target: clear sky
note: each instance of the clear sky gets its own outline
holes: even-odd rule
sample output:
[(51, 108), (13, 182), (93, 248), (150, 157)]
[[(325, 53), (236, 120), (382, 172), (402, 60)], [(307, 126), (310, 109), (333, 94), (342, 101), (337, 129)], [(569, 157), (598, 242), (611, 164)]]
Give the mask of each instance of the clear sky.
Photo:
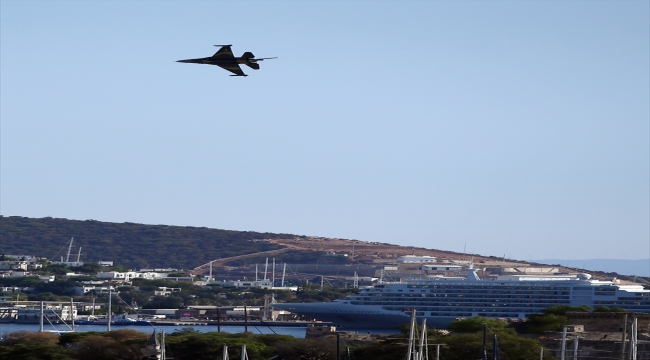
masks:
[[(546, 258), (607, 258), (638, 259), (650, 257), (650, 2), (646, 1), (18, 1), (0, 1), (0, 211), (2, 215), (176, 225), (347, 238), (530, 260)], [(237, 55), (249, 50), (259, 57), (279, 57), (262, 62), (260, 71), (244, 67), (248, 77), (235, 77), (215, 66), (179, 63), (175, 60), (210, 56), (217, 50), (213, 44), (232, 44)]]

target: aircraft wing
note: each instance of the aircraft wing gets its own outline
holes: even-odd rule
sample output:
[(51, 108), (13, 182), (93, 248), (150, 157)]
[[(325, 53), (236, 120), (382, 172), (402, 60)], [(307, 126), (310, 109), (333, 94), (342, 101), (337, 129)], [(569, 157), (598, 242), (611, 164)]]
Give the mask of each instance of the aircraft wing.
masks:
[(216, 65), (235, 74), (238, 76), (247, 76), (242, 70), (238, 64), (234, 63), (230, 64), (218, 64)]
[(234, 59), (234, 56), (232, 52), (231, 47), (230, 45), (224, 45), (212, 56), (213, 58), (226, 59)]

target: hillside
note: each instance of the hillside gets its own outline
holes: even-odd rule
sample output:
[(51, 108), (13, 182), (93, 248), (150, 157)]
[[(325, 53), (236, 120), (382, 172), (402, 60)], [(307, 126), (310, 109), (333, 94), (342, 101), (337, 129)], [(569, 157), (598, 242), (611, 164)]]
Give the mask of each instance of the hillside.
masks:
[[(78, 247), (82, 247), (81, 261), (114, 261), (115, 265), (125, 266), (129, 268), (168, 268), (189, 269), (204, 268), (208, 262), (215, 260), (214, 266), (230, 265), (232, 261), (249, 262), (253, 259), (263, 262), (265, 257), (271, 256), (288, 261), (315, 262), (327, 252), (343, 252), (354, 255), (355, 260), (388, 257), (387, 261), (394, 261), (397, 256), (412, 254), (435, 256), (443, 260), (453, 260), (468, 259), (470, 255), (477, 261), (492, 260), (476, 254), (462, 254), (430, 249), (407, 247), (396, 245), (364, 241), (301, 236), (296, 235), (224, 230), (206, 228), (126, 223), (113, 223), (90, 220), (83, 221), (54, 218), (30, 218), (14, 216), (0, 216), (0, 254), (13, 255), (34, 255), (58, 261), (67, 254), (69, 239), (74, 238), (75, 247), (71, 252), (71, 261), (77, 258)], [(254, 239), (267, 239), (263, 243)], [(290, 252), (277, 251), (285, 249)]]
[(129, 268), (167, 268), (190, 269), (215, 259), (279, 249), (283, 246), (267, 242), (254, 242), (248, 240), (259, 239), (285, 239), (301, 238), (294, 235), (222, 230), (199, 227), (190, 227), (103, 222), (91, 220), (83, 221), (54, 218), (31, 218), (12, 216), (0, 216), (0, 254), (25, 255), (34, 255), (58, 261), (67, 254), (67, 244), (73, 236), (75, 247), (72, 251), (75, 260), (79, 246), (82, 249), (81, 261), (114, 261), (115, 265), (125, 266)]
[[(299, 258), (303, 262), (315, 262), (327, 252), (343, 252), (355, 255), (355, 260), (368, 259), (379, 255), (393, 261), (397, 256), (409, 254), (428, 255), (448, 260), (466, 259), (471, 255), (443, 251), (372, 242), (281, 234), (224, 230), (194, 227), (101, 222), (93, 220), (84, 221), (55, 218), (30, 218), (14, 216), (0, 216), (0, 254), (15, 255), (34, 255), (58, 261), (67, 254), (67, 244), (73, 236), (75, 248), (71, 252), (71, 260), (76, 259), (78, 247), (82, 247), (81, 261), (114, 261), (115, 265), (125, 266), (129, 268), (163, 268), (196, 269), (215, 259), (214, 266), (228, 265), (232, 261), (238, 260), (246, 262), (254, 259), (263, 262), (265, 257), (272, 256), (290, 262)], [(473, 253), (474, 261), (491, 260)], [(292, 250), (287, 253), (272, 250)], [(267, 239), (268, 241), (250, 241), (256, 239)]]
[[(479, 266), (529, 266), (528, 262), (432, 249), (408, 247), (383, 243), (295, 235), (212, 229), (201, 227), (191, 227), (102, 222), (93, 220), (84, 221), (52, 218), (30, 218), (14, 216), (0, 216), (0, 255), (34, 255), (58, 261), (67, 254), (69, 240), (73, 237), (75, 246), (71, 252), (71, 261), (76, 259), (78, 248), (82, 248), (81, 261), (113, 261), (115, 265), (134, 269), (147, 268), (170, 268), (191, 270), (198, 274), (206, 272), (208, 263), (214, 260), (213, 267), (235, 267), (253, 263), (264, 263), (265, 259), (273, 257), (279, 262), (311, 264), (346, 263), (372, 263), (376, 265), (387, 262), (394, 262), (398, 256), (411, 254), (433, 256), (443, 261), (467, 261), (471, 259)], [(560, 271), (577, 272), (589, 272), (602, 278), (620, 275), (600, 270), (595, 263), (592, 271), (559, 266)], [(326, 253), (346, 253), (351, 257), (337, 259), (325, 256)]]

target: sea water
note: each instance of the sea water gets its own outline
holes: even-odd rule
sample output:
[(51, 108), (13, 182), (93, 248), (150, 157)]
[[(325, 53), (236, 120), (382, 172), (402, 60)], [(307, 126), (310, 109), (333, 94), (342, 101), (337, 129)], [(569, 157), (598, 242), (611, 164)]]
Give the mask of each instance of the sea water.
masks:
[[(129, 329), (138, 331), (149, 334), (155, 330), (159, 332), (163, 331), (167, 334), (171, 334), (178, 331), (191, 328), (201, 333), (212, 332), (216, 332), (220, 329), (215, 325), (183, 326), (157, 326), (152, 324), (139, 326), (131, 325), (111, 325), (111, 330)], [(268, 334), (289, 335), (298, 338), (305, 338), (306, 331), (306, 327), (258, 326), (254, 326), (248, 325), (248, 331), (257, 334)], [(4, 338), (6, 334), (18, 331), (22, 331), (39, 332), (40, 324), (24, 324), (0, 323), (0, 338)], [(107, 325), (76, 325), (73, 331), (80, 332), (94, 331), (101, 332), (107, 332)], [(70, 332), (71, 328), (63, 324), (48, 324), (44, 326), (44, 331), (53, 332)], [(221, 326), (220, 331), (230, 333), (241, 333), (245, 332), (245, 326)]]

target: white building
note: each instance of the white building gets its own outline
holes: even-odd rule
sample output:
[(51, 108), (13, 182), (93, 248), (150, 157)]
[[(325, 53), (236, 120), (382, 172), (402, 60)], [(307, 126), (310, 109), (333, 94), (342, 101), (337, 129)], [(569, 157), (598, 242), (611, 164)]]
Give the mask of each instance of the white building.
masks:
[(55, 281), (56, 277), (56, 275), (39, 275), (39, 279), (43, 282), (51, 282)]
[(401, 256), (397, 258), (397, 262), (400, 263), (434, 263), (438, 261), (435, 257), (427, 256), (405, 255), (406, 256)]
[(134, 272), (136, 271), (120, 272), (111, 271), (109, 272), (100, 272), (96, 274), (96, 277), (100, 279), (105, 279), (113, 281), (118, 280), (128, 282), (135, 278), (152, 279), (166, 279), (168, 274), (164, 273), (152, 272)]
[(167, 275), (169, 274), (157, 272), (139, 272), (137, 276), (137, 278), (150, 279), (158, 279), (167, 278)]
[(174, 292), (180, 292), (182, 288), (157, 287), (159, 289), (154, 291), (154, 295), (164, 296), (168, 296), (170, 295)]
[(442, 264), (438, 264), (440, 265), (424, 265), (419, 268), (419, 270), (438, 271), (458, 271), (463, 269), (463, 267), (458, 265)]
[(25, 261), (0, 261), (0, 269), (5, 270), (28, 270), (28, 268), (29, 262)]
[(74, 286), (73, 291), (76, 296), (82, 296), (89, 292), (93, 292), (96, 294), (106, 294), (110, 291), (116, 292), (115, 291), (115, 287), (111, 286), (101, 285), (100, 286), (96, 285), (83, 285), (85, 286), (75, 287)]
[(96, 274), (96, 278), (100, 279), (115, 280), (130, 281), (134, 278), (138, 277), (138, 273), (134, 272), (119, 272), (112, 271), (108, 272), (100, 272)]

